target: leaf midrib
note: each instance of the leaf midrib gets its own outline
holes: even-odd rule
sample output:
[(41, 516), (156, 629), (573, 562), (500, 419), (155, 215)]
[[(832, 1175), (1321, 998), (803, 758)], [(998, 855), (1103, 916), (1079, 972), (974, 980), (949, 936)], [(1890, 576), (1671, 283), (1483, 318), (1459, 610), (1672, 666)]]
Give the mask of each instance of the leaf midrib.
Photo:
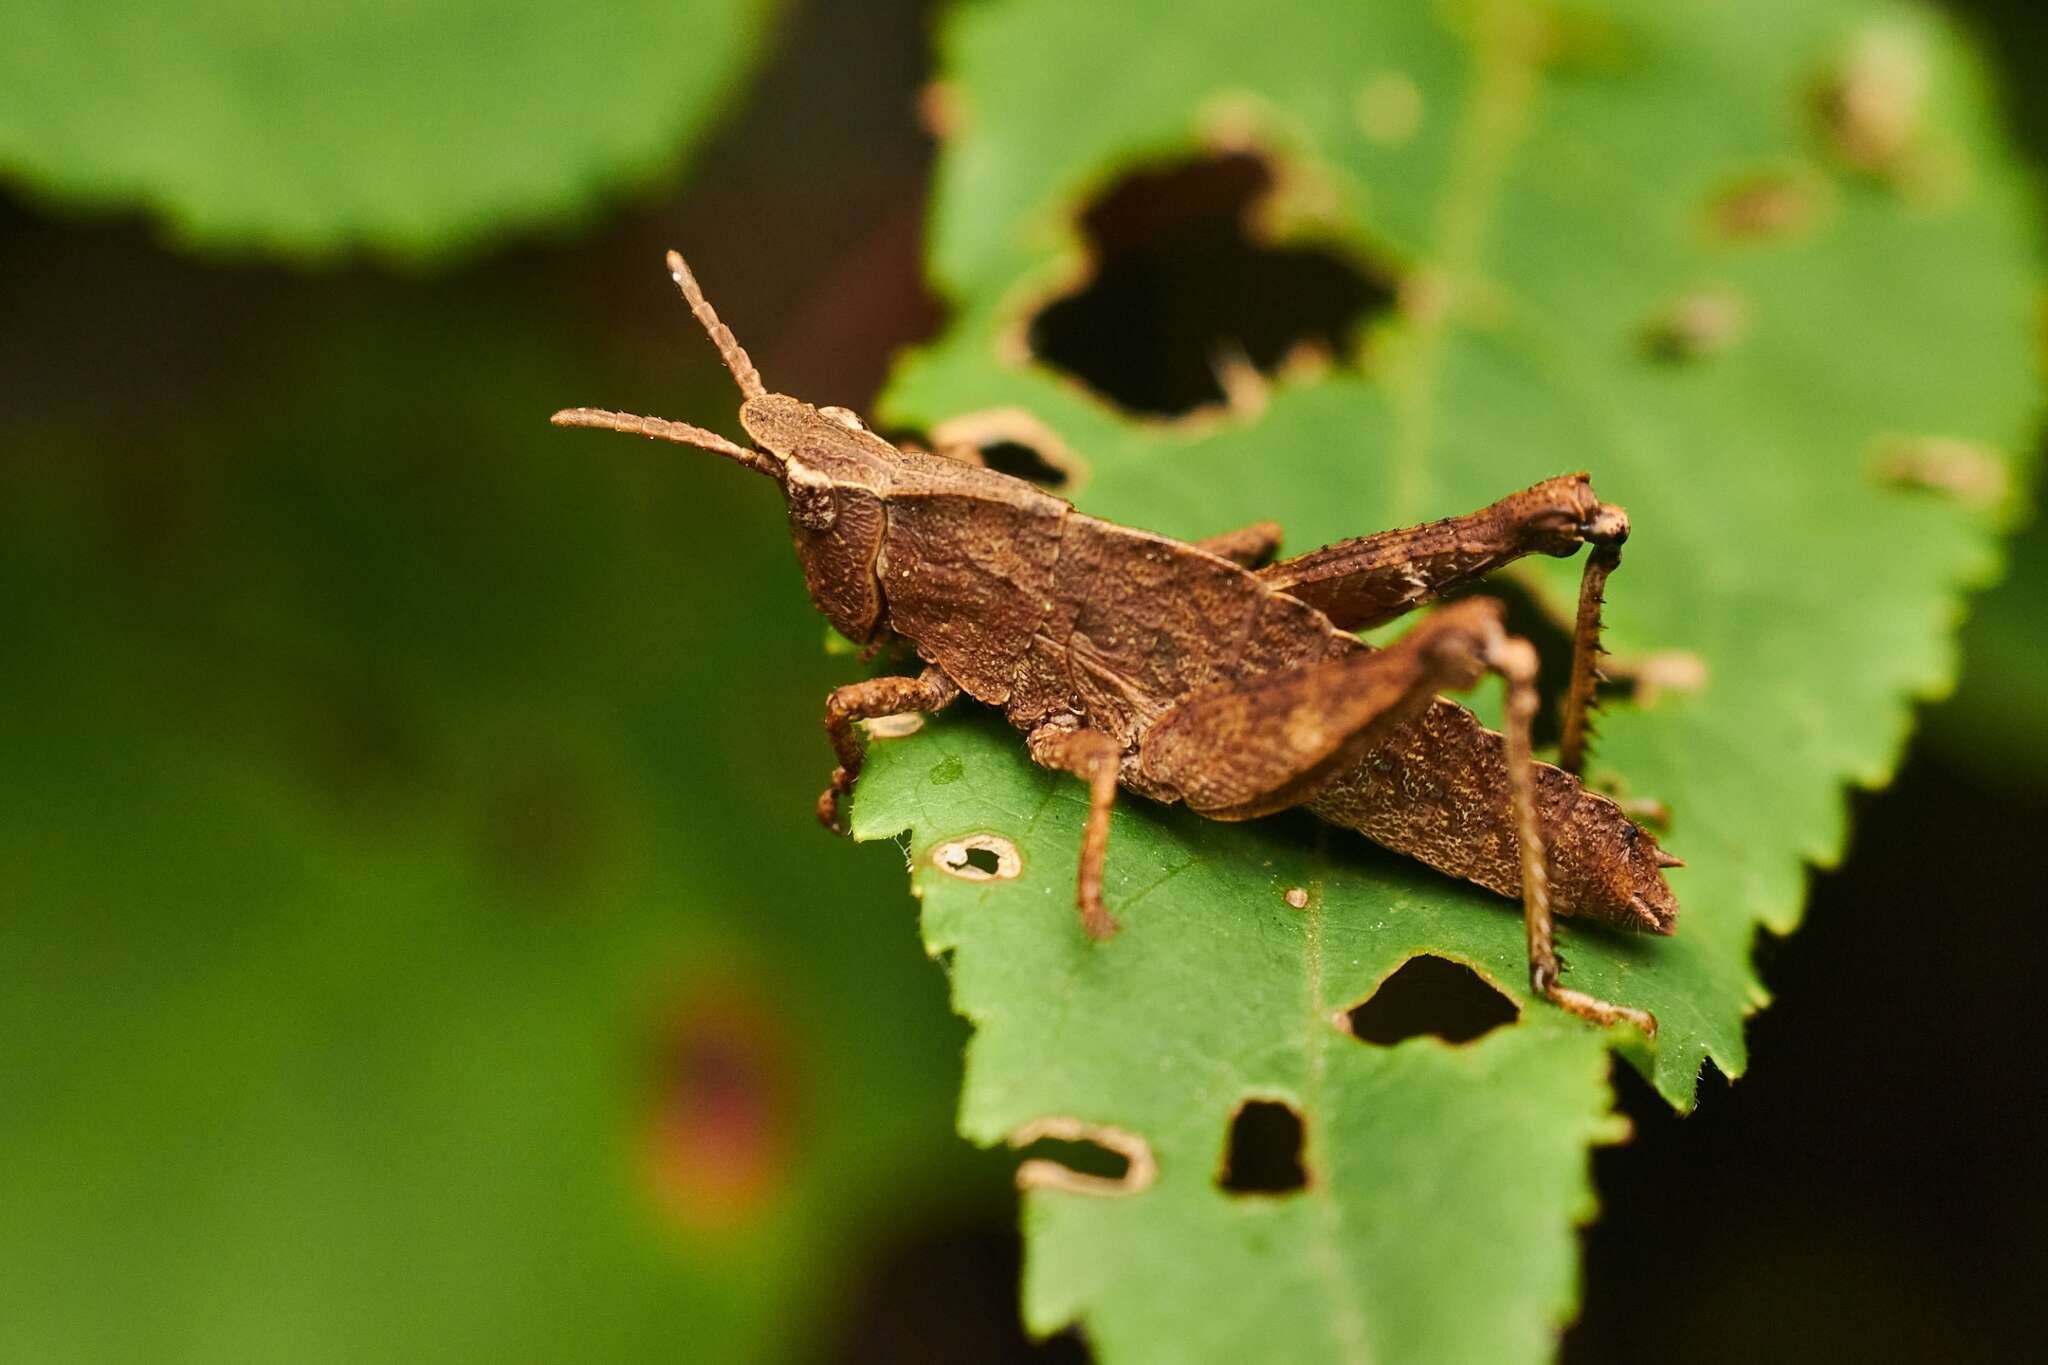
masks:
[(1514, 7), (1518, 0), (1489, 0), (1473, 18), (1474, 78), (1467, 97), (1459, 142), (1436, 217), (1436, 242), (1409, 288), (1440, 291), (1440, 298), (1410, 305), (1408, 330), (1413, 344), (1405, 362), (1387, 373), (1393, 424), (1392, 458), (1396, 481), (1391, 498), (1395, 525), (1422, 521), (1427, 495), (1422, 476), (1434, 444), (1440, 369), (1445, 330), (1463, 295), (1476, 280), (1480, 256), (1511, 150), (1525, 130), (1539, 79), (1526, 36), (1516, 31), (1528, 22)]

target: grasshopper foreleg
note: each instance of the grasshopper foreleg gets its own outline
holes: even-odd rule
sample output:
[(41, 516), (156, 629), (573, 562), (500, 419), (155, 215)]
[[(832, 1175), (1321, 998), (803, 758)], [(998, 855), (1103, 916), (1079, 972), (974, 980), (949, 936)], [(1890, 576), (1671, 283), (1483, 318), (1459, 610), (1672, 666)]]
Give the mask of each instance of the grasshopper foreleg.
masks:
[(938, 712), (959, 697), (960, 691), (948, 676), (936, 668), (928, 668), (917, 677), (889, 676), (842, 685), (831, 693), (826, 703), (824, 724), (838, 760), (828, 788), (819, 797), (817, 807), (819, 819), (827, 828), (844, 833), (840, 818), (841, 801), (852, 792), (862, 766), (865, 749), (854, 725), (858, 721), (907, 712)]

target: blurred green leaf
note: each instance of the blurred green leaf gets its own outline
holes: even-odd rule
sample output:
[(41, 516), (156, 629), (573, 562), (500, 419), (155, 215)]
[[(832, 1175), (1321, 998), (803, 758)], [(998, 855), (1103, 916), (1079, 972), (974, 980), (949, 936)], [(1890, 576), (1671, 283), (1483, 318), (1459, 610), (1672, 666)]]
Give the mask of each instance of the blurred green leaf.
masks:
[(194, 407), (217, 415), (117, 424), (125, 439), (48, 436), (6, 452), (0, 595), (8, 604), (7, 666), (0, 670), (0, 1077), (0, 1357), (10, 1361), (749, 1360), (810, 1347), (860, 1257), (992, 1174), (946, 1131), (960, 1032), (916, 950), (895, 869), (851, 854), (817, 829), (807, 801), (826, 754), (811, 717), (829, 677), (768, 489), (644, 445), (590, 446), (545, 424), (548, 405), (607, 385), (550, 350), (562, 328), (537, 304), (479, 309), (452, 292), (357, 283), (294, 293), (290, 340)]
[[(1678, 660), (1695, 681), (1606, 714), (1595, 774), (1670, 807), (1682, 918), (1670, 941), (1575, 930), (1565, 945), (1573, 984), (1659, 1013), (1659, 1042), (1628, 1053), (1674, 1104), (1689, 1105), (1703, 1058), (1732, 1075), (1744, 1069), (1743, 1018), (1766, 1000), (1749, 958), (1758, 929), (1792, 930), (1809, 868), (1840, 856), (1847, 786), (1890, 778), (1918, 698), (1950, 684), (1961, 593), (1995, 566), (1995, 516), (1968, 498), (1901, 482), (1944, 483), (1949, 459), (2000, 471), (2032, 446), (2036, 223), (1975, 60), (1918, 6), (1834, 0), (1787, 4), (1295, 5), (1250, 19), (1238, 4), (1119, 5), (993, 0), (956, 11), (944, 37), (949, 138), (933, 213), (932, 272), (958, 309), (948, 334), (899, 368), (885, 415), (922, 428), (967, 411), (1021, 407), (1080, 455), (1084, 510), (1188, 538), (1277, 517), (1293, 549), (1472, 509), (1545, 476), (1583, 467), (1635, 520), (1628, 559), (1609, 591), (1609, 646), (1626, 660)], [(1568, 1226), (1591, 1210), (1582, 1147), (1605, 1132), (1593, 1041), (1543, 1008), (1461, 1053), (1419, 1040), (1380, 1054), (1338, 1034), (1329, 1020), (1419, 949), (1463, 960), (1523, 999), (1521, 925), (1511, 906), (1301, 821), (1227, 829), (1132, 799), (1117, 812), (1106, 891), (1125, 933), (1101, 950), (1082, 945), (1070, 911), (1079, 786), (1032, 770), (1016, 740), (953, 718), (879, 750), (855, 815), (868, 838), (910, 829), (929, 947), (952, 956), (955, 1006), (975, 1024), (960, 1123), (988, 1143), (1055, 1114), (1132, 1130), (1158, 1153), (1158, 1184), (1120, 1199), (1043, 1190), (1028, 1201), (1027, 1319), (1042, 1330), (1079, 1318), (1110, 1361), (1243, 1357), (1539, 1360), (1572, 1308)], [(1323, 379), (1278, 380), (1257, 410), (1176, 425), (1136, 420), (1020, 353), (1031, 313), (1091, 271), (1075, 212), (1118, 173), (1250, 144), (1278, 165), (1268, 224), (1393, 276), (1402, 302), (1361, 355)], [(1255, 1096), (1285, 1096), (1304, 1111), (1309, 1192), (1290, 1203), (1240, 1202), (1214, 1184), (1233, 1110)], [(934, 844), (976, 831), (1011, 839), (1024, 854), (1017, 880), (967, 883), (926, 865)], [(1553, 604), (1570, 604), (1575, 565), (1539, 564), (1523, 578)], [(1321, 892), (1313, 913), (1286, 908), (1289, 885)]]
[(0, 172), (54, 198), (95, 205), (142, 205), (163, 216), (181, 239), (208, 246), (318, 256), (357, 246), (401, 256), (441, 255), (493, 231), (573, 217), (599, 198), (670, 172), (733, 87), (767, 31), (770, 0), (606, 0), (574, 7), (545, 0), (355, 0), (310, 7), (218, 0), (162, 5), (115, 0), (21, 0), (11, 4), (0, 54)]

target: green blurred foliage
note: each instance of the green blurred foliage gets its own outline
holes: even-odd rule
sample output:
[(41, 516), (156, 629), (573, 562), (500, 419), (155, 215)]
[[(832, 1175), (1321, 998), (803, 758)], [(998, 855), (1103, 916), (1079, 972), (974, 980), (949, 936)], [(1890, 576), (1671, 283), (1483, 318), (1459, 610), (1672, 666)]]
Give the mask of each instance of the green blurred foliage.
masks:
[(806, 808), (828, 756), (812, 720), (831, 674), (791, 566), (773, 494), (716, 463), (548, 428), (550, 403), (596, 393), (617, 368), (570, 359), (546, 302), (476, 305), (454, 288), (295, 291), (291, 330), (189, 416), (46, 432), (7, 451), (0, 565), (9, 639), (0, 681), (0, 874), (8, 904), (0, 926), (0, 1358), (24, 1361), (751, 1359), (805, 1345), (844, 1284), (853, 1243), (988, 1186), (947, 1129), (960, 1038), (914, 938), (897, 868), (831, 844)]
[[(1750, 958), (1757, 932), (1797, 925), (1809, 866), (1839, 859), (1846, 839), (1845, 787), (1889, 780), (1918, 700), (1950, 686), (1962, 594), (1995, 573), (1997, 514), (1966, 485), (2013, 476), (2034, 445), (2036, 214), (1972, 53), (1923, 9), (1850, 0), (1684, 7), (1621, 0), (1554, 11), (1515, 4), (1295, 7), (1256, 25), (1223, 0), (1161, 8), (996, 0), (956, 11), (942, 47), (956, 133), (941, 161), (930, 254), (956, 313), (945, 336), (900, 367), (884, 406), (890, 418), (925, 429), (964, 411), (1023, 408), (1080, 456), (1082, 509), (1188, 538), (1273, 516), (1295, 549), (1470, 509), (1557, 471), (1588, 467), (1637, 528), (1609, 595), (1608, 646), (1624, 659), (1683, 656), (1695, 681), (1605, 714), (1595, 774), (1669, 806), (1683, 913), (1673, 940), (1572, 933), (1570, 983), (1659, 1014), (1655, 1048), (1616, 1038), (1671, 1102), (1688, 1105), (1704, 1058), (1732, 1076), (1745, 1067), (1744, 1018), (1768, 999)], [(1078, 792), (949, 719), (889, 749), (857, 814), (871, 837), (913, 829), (913, 850), (988, 830), (1025, 850), (1023, 877), (971, 884), (921, 869), (928, 946), (953, 954), (956, 1005), (976, 1023), (961, 1119), (966, 1135), (991, 1143), (1050, 1113), (1141, 1133), (1162, 1161), (1158, 1186), (1119, 1200), (1042, 1190), (1028, 1199), (1027, 1319), (1043, 1330), (1078, 1318), (1113, 1360), (1235, 1358), (1254, 1340), (1293, 1356), (1411, 1358), (1433, 1328), (1444, 1358), (1541, 1359), (1573, 1303), (1558, 1252), (1588, 1201), (1581, 1156), (1605, 1099), (1564, 1085), (1543, 1105), (1502, 1083), (1431, 1131), (1365, 1135), (1348, 1119), (1398, 1071), (1401, 1105), (1438, 1113), (1468, 1068), (1543, 1042), (1503, 1034), (1456, 1058), (1363, 1054), (1327, 1022), (1418, 950), (1462, 960), (1524, 998), (1520, 923), (1508, 905), (1341, 842), (1213, 827), (1127, 801), (1112, 835), (1106, 898), (1125, 934), (1091, 955), (1052, 909), (1071, 895)], [(1090, 277), (1075, 207), (1127, 168), (1252, 146), (1274, 158), (1276, 190), (1254, 220), (1285, 242), (1320, 244), (1399, 281), (1400, 304), (1332, 374), (1278, 381), (1258, 404), (1179, 425), (1134, 420), (1050, 368), (1009, 363), (1035, 309)], [(1234, 1106), (1278, 1094), (1303, 1110), (1311, 1194), (1286, 1213), (1234, 1200), (1213, 1183)], [(1255, 1281), (1263, 1288), (1194, 1341), (1159, 1330), (1176, 1309)], [(1563, 1068), (1587, 1039), (1531, 1006), (1518, 1030), (1544, 1034)], [(1576, 565), (1539, 564), (1522, 578), (1567, 613)], [(1414, 1257), (1386, 1297), (1390, 1221)], [(1467, 1129), (1530, 1148), (1519, 1174)], [(1287, 885), (1314, 887), (1323, 908), (1298, 916), (1280, 900)], [(1487, 1294), (1469, 1299), (1451, 1286), (1483, 1263)], [(1473, 1202), (1401, 1201), (1415, 1184)], [(1188, 278), (1181, 287), (1229, 293), (1237, 280)]]
[(146, 205), (190, 243), (316, 257), (361, 247), (392, 257), (442, 256), (483, 236), (587, 214), (595, 201), (670, 172), (767, 37), (771, 0), (601, 0), (572, 6), (543, 0), (358, 0), (289, 7), (256, 0), (189, 0), (169, 5), (116, 0), (11, 0), (0, 45), (0, 173), (45, 195), (98, 206)]

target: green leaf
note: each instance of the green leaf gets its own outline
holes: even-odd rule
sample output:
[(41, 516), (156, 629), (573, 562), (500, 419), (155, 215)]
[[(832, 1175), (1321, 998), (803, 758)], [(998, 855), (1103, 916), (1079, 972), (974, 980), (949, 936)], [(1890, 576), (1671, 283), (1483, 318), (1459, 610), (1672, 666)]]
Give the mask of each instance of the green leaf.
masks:
[[(292, 329), (245, 372), (146, 422), (83, 416), (7, 450), (0, 567), (9, 631), (0, 682), (0, 1077), (0, 1357), (10, 1361), (756, 1360), (813, 1347), (823, 1303), (904, 1217), (987, 1187), (945, 1128), (961, 1031), (917, 954), (894, 868), (853, 866), (807, 808), (824, 750), (808, 724), (831, 673), (780, 541), (771, 491), (645, 446), (580, 441), (545, 424), (548, 401), (602, 390), (619, 376), (562, 360), (563, 318), (538, 299), (478, 309), (475, 280), (441, 290), (350, 285), (293, 290)], [(704, 640), (746, 641), (746, 660), (707, 658)], [(731, 576), (698, 593), (708, 563)]]
[[(884, 415), (925, 429), (963, 412), (1023, 408), (1086, 465), (1073, 491), (1084, 511), (1190, 538), (1276, 517), (1293, 549), (1469, 510), (1548, 475), (1584, 468), (1636, 530), (1608, 596), (1609, 647), (1622, 658), (1681, 660), (1695, 682), (1605, 714), (1594, 776), (1669, 806), (1680, 929), (1669, 941), (1566, 927), (1569, 983), (1659, 1014), (1656, 1047), (1616, 1038), (1673, 1104), (1689, 1105), (1702, 1061), (1744, 1070), (1743, 1018), (1767, 1000), (1749, 957), (1756, 935), (1797, 925), (1807, 867), (1834, 862), (1846, 839), (1845, 785), (1881, 785), (1894, 770), (1916, 700), (1950, 686), (1961, 594), (1995, 567), (1995, 514), (1933, 487), (1948, 457), (2008, 467), (2031, 445), (2036, 226), (1975, 59), (1920, 7), (1857, 2), (1295, 5), (1256, 17), (1222, 0), (1129, 5), (993, 0), (958, 10), (943, 37), (951, 118), (933, 215), (932, 272), (957, 309), (948, 333), (899, 367)], [(1106, 891), (1123, 936), (1091, 949), (1071, 921), (1079, 784), (1033, 771), (1014, 735), (950, 717), (878, 750), (855, 814), (866, 838), (908, 831), (930, 950), (951, 955), (956, 1007), (975, 1024), (961, 1112), (966, 1135), (991, 1143), (1052, 1115), (1130, 1131), (1153, 1148), (1158, 1183), (1117, 1197), (1041, 1190), (1028, 1201), (1027, 1316), (1043, 1329), (1078, 1317), (1111, 1359), (1237, 1359), (1248, 1342), (1284, 1358), (1538, 1360), (1573, 1309), (1568, 1226), (1591, 1211), (1583, 1147), (1607, 1132), (1593, 1040), (1543, 1007), (1461, 1052), (1421, 1039), (1381, 1053), (1340, 1034), (1330, 1020), (1420, 950), (1462, 961), (1525, 1001), (1521, 926), (1512, 906), (1298, 818), (1227, 828), (1130, 798), (1117, 810)], [(1272, 220), (1393, 277), (1402, 306), (1327, 377), (1277, 380), (1257, 410), (1177, 424), (1142, 421), (1019, 353), (1030, 315), (1090, 271), (1076, 210), (1118, 173), (1250, 143), (1278, 166)], [(1301, 1106), (1309, 1189), (1293, 1201), (1245, 1202), (1214, 1183), (1232, 1111), (1258, 1094)], [(930, 864), (936, 845), (977, 832), (1012, 841), (1023, 863), (1016, 879), (969, 883)], [(1677, 304), (1707, 296), (1733, 321), (1676, 358), (1650, 342)], [(1765, 187), (1789, 217), (1762, 231), (1726, 228), (1730, 197)], [(1828, 122), (1818, 95), (1848, 77), (1862, 82), (1859, 123)], [(1544, 563), (1522, 580), (1568, 609), (1576, 566)], [(1404, 119), (1360, 118), (1375, 89), (1403, 91)]]
[[(1155, 1187), (1125, 1196), (1040, 1190), (1029, 1198), (1026, 1322), (1046, 1332), (1082, 1315), (1103, 1358), (1485, 1360), (1539, 1357), (1574, 1301), (1572, 1225), (1592, 1213), (1583, 1148), (1626, 1131), (1611, 1116), (1601, 1039), (1547, 1012), (1458, 1048), (1428, 1039), (1382, 1049), (1340, 1032), (1341, 1015), (1414, 952), (1447, 946), (1499, 984), (1525, 977), (1511, 919), (1393, 859), (1364, 860), (1306, 819), (1225, 826), (1128, 802), (1113, 821), (1110, 897), (1126, 927), (1110, 944), (1094, 945), (1077, 932), (1072, 891), (1086, 801), (1074, 783), (1017, 762), (1014, 738), (993, 722), (948, 719), (909, 742), (878, 744), (859, 793), (857, 834), (910, 830), (928, 949), (951, 957), (954, 1005), (976, 1025), (959, 1128), (977, 1143), (999, 1143), (1047, 1116), (1111, 1125), (1142, 1137), (1159, 1169)], [(1230, 1194), (1218, 1188), (1234, 1109), (1250, 1098), (1284, 1100), (1307, 1118), (1309, 1189), (1297, 1197)], [(950, 840), (988, 831), (1013, 840), (1023, 865), (1016, 879), (965, 880), (935, 856)], [(1474, 911), (1512, 931), (1469, 957), (1461, 918)], [(1600, 976), (1626, 992), (1633, 966), (1625, 959)], [(1301, 911), (1285, 899), (1293, 887), (1310, 893)]]
[(705, 0), (684, 4), (613, 0), (569, 7), (544, 0), (357, 0), (311, 8), (229, 0), (163, 5), (112, 0), (19, 0), (9, 6), (8, 40), (0, 46), (0, 172), (61, 200), (97, 206), (142, 205), (165, 218), (179, 238), (200, 245), (317, 257), (357, 246), (406, 257), (444, 254), (488, 232), (566, 219), (598, 198), (669, 172), (739, 78), (765, 31), (768, 0)]

